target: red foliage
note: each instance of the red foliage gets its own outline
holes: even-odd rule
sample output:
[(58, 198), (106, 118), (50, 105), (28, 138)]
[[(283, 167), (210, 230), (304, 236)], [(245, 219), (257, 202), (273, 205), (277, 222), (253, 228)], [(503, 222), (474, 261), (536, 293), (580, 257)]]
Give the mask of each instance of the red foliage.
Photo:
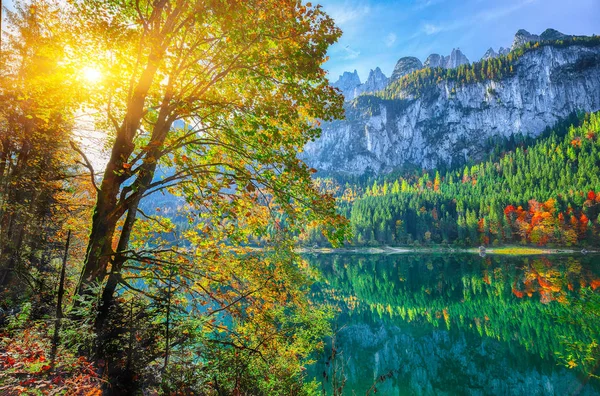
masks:
[[(12, 335), (0, 338), (0, 395), (38, 394), (101, 395), (100, 380), (93, 364), (82, 356), (73, 362), (73, 356), (65, 354), (57, 356), (54, 371), (49, 364), (42, 364), (48, 361), (47, 356), (50, 346), (44, 334), (36, 329), (27, 328), (21, 329), (18, 336)], [(40, 367), (37, 371), (31, 368)], [(36, 365), (42, 363), (41, 367)]]
[(483, 233), (484, 231), (485, 222), (483, 218), (482, 218), (478, 220), (478, 229), (480, 233)]
[(512, 205), (508, 205), (504, 210), (504, 214), (508, 217), (509, 214), (515, 212), (516, 210), (516, 208)]
[(583, 234), (585, 234), (587, 232), (589, 219), (588, 218), (584, 213), (582, 213), (579, 220), (580, 224), (580, 228), (579, 231)]
[(596, 193), (593, 191), (589, 191), (587, 195), (587, 199), (593, 201), (595, 201), (596, 197)]
[(578, 221), (575, 215), (572, 215), (570, 219), (571, 226), (575, 228), (577, 227), (578, 223)]

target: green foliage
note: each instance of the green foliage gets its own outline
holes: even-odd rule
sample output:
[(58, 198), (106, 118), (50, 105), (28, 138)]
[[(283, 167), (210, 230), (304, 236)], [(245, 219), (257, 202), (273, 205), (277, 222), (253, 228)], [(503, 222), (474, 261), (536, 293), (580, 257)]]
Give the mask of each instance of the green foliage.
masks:
[(16, 315), (9, 317), (7, 328), (9, 330), (13, 330), (24, 327), (25, 323), (29, 320), (31, 312), (32, 307), (30, 302), (25, 302), (27, 303), (22, 304), (19, 311)]
[(560, 127), (545, 133), (537, 140), (527, 139), (522, 144), (512, 140), (497, 143), (488, 160), (452, 170), (413, 172), (399, 178), (391, 176), (358, 180), (336, 190), (339, 212), (350, 219), (354, 236), (351, 242), (357, 245), (398, 245), (418, 242), (453, 243), (472, 246), (480, 245), (520, 243), (542, 245), (594, 245), (600, 240), (598, 218), (600, 211), (600, 123), (600, 112), (585, 116), (578, 126)]

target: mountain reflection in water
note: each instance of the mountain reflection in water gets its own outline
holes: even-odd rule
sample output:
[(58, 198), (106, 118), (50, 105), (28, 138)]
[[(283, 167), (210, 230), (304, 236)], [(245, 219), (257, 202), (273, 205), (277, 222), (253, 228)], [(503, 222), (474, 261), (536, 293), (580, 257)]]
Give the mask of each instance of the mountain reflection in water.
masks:
[(309, 367), (309, 378), (317, 380), (329, 395), (334, 385), (343, 387), (343, 393), (350, 395), (378, 394), (389, 395), (419, 394), (528, 395), (600, 395), (597, 366), (600, 356), (597, 342), (600, 332), (600, 256), (540, 256), (534, 257), (455, 255), (426, 255), (324, 254), (306, 256), (312, 266), (321, 270), (321, 279), (312, 289), (312, 299), (333, 305), (337, 312), (335, 345), (336, 357), (332, 359), (331, 339), (323, 354), (316, 357), (317, 363)]

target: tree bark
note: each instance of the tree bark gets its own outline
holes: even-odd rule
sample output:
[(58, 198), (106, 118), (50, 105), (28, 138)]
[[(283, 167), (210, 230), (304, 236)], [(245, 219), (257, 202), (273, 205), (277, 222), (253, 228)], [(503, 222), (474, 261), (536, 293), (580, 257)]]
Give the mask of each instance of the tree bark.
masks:
[[(139, 204), (143, 196), (147, 191), (154, 177), (157, 165), (156, 161), (142, 164), (139, 174), (132, 187), (135, 192), (135, 197), (130, 203), (127, 209), (127, 214), (119, 239), (117, 250), (111, 263), (111, 270), (106, 284), (103, 290), (98, 314), (96, 318), (95, 326), (97, 331), (101, 330), (108, 316), (115, 292), (120, 280), (122, 267), (128, 259), (121, 253), (127, 250), (137, 215)], [(151, 143), (152, 148), (148, 153), (148, 157), (153, 158), (158, 158), (167, 134), (171, 127), (172, 121), (167, 119), (168, 115), (167, 103), (170, 99), (170, 94), (167, 94), (164, 100), (163, 105), (153, 132)]]
[(56, 355), (59, 341), (61, 321), (63, 317), (62, 305), (62, 301), (64, 294), (64, 285), (66, 270), (66, 264), (67, 262), (71, 236), (71, 231), (69, 230), (68, 232), (63, 259), (60, 278), (57, 300), (56, 311), (56, 319), (53, 337), (51, 355), (51, 368), (54, 369)]
[(124, 121), (118, 132), (115, 143), (112, 149), (110, 158), (104, 173), (93, 216), (91, 230), (83, 268), (77, 289), (77, 294), (84, 295), (88, 293), (88, 289), (95, 283), (100, 283), (105, 279), (111, 257), (113, 254), (112, 243), (117, 223), (126, 210), (118, 200), (122, 185), (128, 179), (125, 175), (127, 169), (123, 167), (129, 159), (135, 148), (133, 140), (142, 120), (144, 109), (145, 100), (157, 70), (161, 56), (151, 55), (128, 106)]

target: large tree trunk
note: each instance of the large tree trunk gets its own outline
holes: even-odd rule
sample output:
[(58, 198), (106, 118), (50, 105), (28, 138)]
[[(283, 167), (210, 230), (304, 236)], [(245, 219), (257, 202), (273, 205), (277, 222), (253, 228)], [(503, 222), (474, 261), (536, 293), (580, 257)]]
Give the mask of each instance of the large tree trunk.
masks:
[[(127, 250), (135, 222), (140, 201), (152, 182), (157, 166), (156, 161), (143, 164), (138, 177), (133, 186), (133, 190), (135, 190), (135, 197), (129, 204), (127, 208), (127, 215), (120, 234), (117, 250), (111, 263), (111, 270), (106, 284), (103, 290), (95, 326), (98, 333), (102, 329), (108, 316), (109, 311), (112, 304), (114, 294), (121, 278), (121, 270), (128, 258), (122, 253)], [(170, 99), (170, 94), (168, 93), (165, 98), (160, 114), (152, 135), (151, 144), (152, 149), (149, 150), (148, 156), (154, 158), (158, 158), (168, 132), (172, 124), (172, 120), (168, 118), (167, 104)]]
[(77, 289), (77, 295), (85, 295), (92, 284), (104, 282), (111, 257), (114, 253), (111, 246), (118, 220), (124, 215), (127, 210), (125, 202), (119, 202), (118, 198), (123, 184), (129, 177), (123, 164), (127, 163), (135, 148), (133, 141), (144, 117), (145, 102), (159, 66), (170, 43), (183, 7), (170, 8), (168, 0), (157, 0), (153, 5), (153, 10), (146, 25), (149, 29), (146, 36), (142, 38), (142, 45), (147, 45), (151, 47), (144, 69), (135, 85), (128, 103), (122, 124), (118, 129), (115, 142), (112, 149), (111, 156), (104, 173), (100, 189), (98, 193), (84, 265)]
[(110, 159), (106, 167), (100, 189), (98, 192), (84, 265), (77, 290), (77, 294), (84, 295), (94, 283), (100, 283), (105, 279), (110, 261), (113, 254), (112, 243), (118, 221), (128, 209), (118, 199), (122, 185), (127, 179), (127, 169), (122, 165), (127, 163), (135, 148), (133, 140), (143, 117), (145, 100), (156, 72), (160, 56), (155, 55), (150, 57), (146, 68), (142, 74), (129, 103), (123, 123), (119, 130), (112, 150)]
[[(106, 275), (107, 269), (112, 253), (112, 241), (115, 231), (117, 222), (122, 214), (117, 212), (117, 199), (120, 188), (122, 182), (117, 178), (114, 172), (119, 163), (122, 170), (123, 160), (111, 158), (111, 161), (107, 167), (101, 187), (98, 193), (94, 213), (92, 219), (92, 223), (85, 260), (78, 287), (77, 292), (80, 295), (86, 294), (90, 286), (97, 282), (102, 282)], [(125, 157), (129, 158), (130, 153)]]

